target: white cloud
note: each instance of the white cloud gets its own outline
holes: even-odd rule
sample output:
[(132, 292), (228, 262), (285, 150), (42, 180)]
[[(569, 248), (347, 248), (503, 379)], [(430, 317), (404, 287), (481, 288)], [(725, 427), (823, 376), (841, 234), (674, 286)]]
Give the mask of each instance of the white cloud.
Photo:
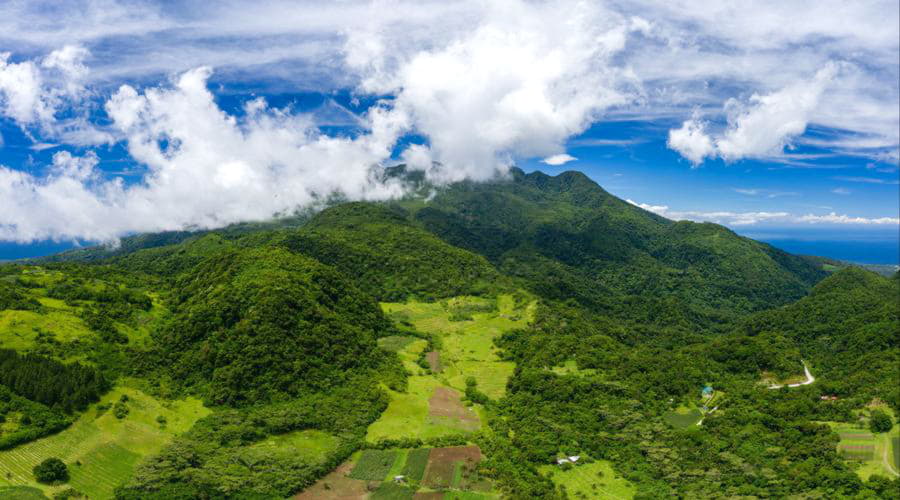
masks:
[(842, 195), (848, 195), (852, 192), (848, 189), (839, 187), (831, 190), (832, 193)]
[(244, 118), (228, 115), (218, 108), (205, 84), (211, 70), (203, 68), (182, 74), (171, 88), (151, 88), (141, 93), (125, 85), (105, 105), (116, 130), (125, 136), (130, 156), (150, 168), (142, 183), (126, 186), (118, 179), (106, 180), (96, 177), (97, 156), (91, 153), (79, 158), (65, 151), (54, 154), (50, 175), (42, 178), (0, 166), (0, 240), (79, 239), (111, 241), (126, 232), (218, 227), (232, 222), (263, 219), (313, 204), (336, 192), (353, 199), (383, 199), (400, 195), (404, 190), (398, 183), (381, 181), (372, 167), (387, 158), (399, 132), (408, 126), (384, 108), (374, 107), (366, 116), (369, 132), (354, 139), (330, 137), (319, 133), (308, 117), (266, 107), (264, 101), (255, 101)]
[(853, 217), (846, 215), (839, 215), (832, 211), (829, 215), (815, 215), (809, 214), (801, 216), (796, 219), (799, 222), (804, 222), (814, 224), (840, 224), (883, 225), (895, 225), (900, 224), (900, 218), (892, 217), (869, 218), (863, 217)]
[[(369, 167), (391, 157), (398, 135), (409, 132), (424, 136), (426, 144), (410, 146), (399, 154), (403, 160), (439, 181), (488, 178), (521, 158), (545, 158), (561, 154), (572, 137), (599, 120), (654, 119), (693, 116), (669, 132), (668, 145), (696, 165), (715, 156), (731, 161), (752, 157), (803, 167), (823, 165), (813, 157), (796, 158), (783, 150), (794, 142), (829, 149), (829, 153), (861, 156), (897, 165), (900, 125), (899, 6), (895, 0), (849, 3), (837, 0), (802, 3), (763, 0), (750, 9), (737, 0), (714, 3), (645, 1), (587, 2), (352, 0), (331, 3), (259, 2), (250, 10), (241, 1), (192, 4), (96, 0), (82, 0), (44, 9), (27, 2), (0, 2), (0, 31), (7, 54), (0, 55), (0, 113), (22, 126), (35, 145), (86, 146), (126, 141), (130, 154), (149, 174), (133, 187), (99, 175), (78, 178), (79, 169), (39, 177), (4, 168), (2, 227), (8, 237), (108, 237), (128, 231), (213, 225), (290, 209), (338, 186), (351, 196), (380, 197), (395, 191), (371, 179)], [(223, 88), (252, 84), (263, 92), (354, 90), (360, 102), (385, 99), (361, 116), (330, 101), (311, 114), (299, 115), (254, 101), (245, 115), (230, 116), (217, 107), (205, 87), (205, 66), (214, 66)], [(323, 135), (323, 125), (349, 126), (362, 133), (357, 138)], [(63, 221), (62, 206), (80, 213), (69, 227), (37, 212), (44, 209)], [(627, 146), (635, 140), (598, 138), (581, 146)], [(717, 217), (749, 221), (766, 215), (721, 213)], [(156, 86), (169, 75), (184, 75), (173, 88)], [(7, 186), (15, 184), (25, 191), (12, 197)], [(259, 192), (271, 188), (273, 201), (264, 199)], [(108, 117), (96, 112), (107, 99)], [(817, 133), (803, 133), (812, 124)]]
[(892, 185), (896, 185), (900, 183), (896, 178), (892, 179), (886, 179), (873, 177), (855, 176), (836, 176), (831, 179), (848, 182), (871, 184)]
[(793, 215), (787, 212), (769, 212), (763, 211), (751, 212), (713, 211), (686, 211), (672, 210), (669, 206), (640, 203), (627, 199), (628, 203), (672, 220), (688, 220), (696, 222), (712, 222), (728, 226), (743, 226), (770, 223), (793, 224), (822, 224), (845, 225), (895, 225), (900, 224), (900, 219), (889, 217), (870, 218), (839, 215), (833, 212), (825, 215), (817, 215), (809, 214), (801, 216)]
[(811, 115), (819, 102), (827, 86), (837, 75), (841, 65), (830, 62), (810, 79), (798, 82), (766, 95), (753, 94), (747, 104), (731, 98), (725, 105), (728, 124), (723, 133), (712, 135), (706, 132), (707, 124), (699, 120), (696, 111), (692, 118), (684, 122), (681, 128), (670, 130), (668, 145), (694, 164), (698, 164), (708, 157), (718, 156), (728, 162), (750, 157), (779, 156), (791, 140), (805, 131)]
[(408, 119), (414, 130), (428, 137), (433, 158), (449, 168), (440, 170), (441, 180), (484, 179), (506, 170), (515, 158), (547, 156), (560, 153), (567, 138), (582, 131), (611, 106), (624, 105), (634, 99), (634, 78), (614, 59), (625, 47), (631, 21), (592, 2), (529, 3), (509, 0), (491, 3), (472, 29), (434, 45), (410, 50), (405, 41), (392, 38), (396, 30), (353, 33), (347, 46), (347, 62), (363, 75), (361, 90), (368, 93), (396, 93), (390, 112)]
[(568, 154), (563, 153), (550, 156), (543, 159), (542, 162), (548, 165), (555, 166), (562, 165), (569, 162), (577, 160), (577, 158)]
[(670, 130), (667, 143), (668, 147), (678, 152), (693, 164), (698, 165), (703, 162), (705, 158), (715, 155), (715, 146), (712, 139), (705, 132), (706, 124), (698, 119), (696, 111), (694, 117), (684, 122), (680, 128)]
[(32, 61), (25, 61), (17, 63), (9, 63), (10, 53), (0, 53), (0, 112), (16, 121), (20, 126), (25, 126), (40, 122), (48, 122), (52, 120), (54, 111), (52, 104), (42, 89), (43, 81), (38, 67)]

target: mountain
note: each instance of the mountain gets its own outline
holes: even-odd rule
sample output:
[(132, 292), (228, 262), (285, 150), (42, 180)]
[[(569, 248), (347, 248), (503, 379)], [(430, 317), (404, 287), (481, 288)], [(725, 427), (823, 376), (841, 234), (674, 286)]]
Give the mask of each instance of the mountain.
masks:
[[(0, 349), (8, 374), (0, 378), (0, 448), (0, 494), (62, 495), (62, 487), (35, 482), (30, 469), (48, 457), (61, 458), (70, 470), (70, 487), (93, 498), (284, 498), (305, 490), (300, 498), (371, 494), (373, 498), (410, 498), (419, 493), (449, 497), (584, 498), (606, 491), (623, 498), (890, 498), (898, 486), (888, 454), (895, 431), (872, 434), (858, 425), (900, 413), (896, 383), (899, 282), (853, 267), (840, 269), (823, 260), (792, 255), (714, 224), (670, 221), (613, 196), (578, 171), (553, 176), (516, 170), (494, 181), (433, 186), (422, 175), (399, 166), (384, 173), (412, 187), (407, 197), (386, 202), (332, 202), (320, 212), (214, 230), (131, 236), (117, 248), (82, 249), (39, 260), (0, 265)], [(877, 450), (867, 455), (854, 448), (861, 439)], [(804, 366), (816, 376), (804, 386)]]

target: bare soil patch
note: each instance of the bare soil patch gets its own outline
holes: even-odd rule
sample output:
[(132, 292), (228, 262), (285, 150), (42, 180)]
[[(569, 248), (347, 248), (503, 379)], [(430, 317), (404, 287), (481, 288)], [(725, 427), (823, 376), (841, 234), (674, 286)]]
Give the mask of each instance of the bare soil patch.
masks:
[(440, 358), (440, 353), (437, 351), (431, 351), (426, 354), (426, 359), (432, 372), (436, 373), (440, 373), (442, 370), (442, 366)]
[(453, 484), (455, 472), (458, 467), (462, 467), (462, 476), (467, 477), (472, 474), (482, 457), (480, 449), (476, 446), (456, 446), (458, 447), (436, 448), (432, 449), (429, 457), (429, 461), (425, 475), (424, 484), (431, 488), (440, 489), (452, 487), (465, 487), (465, 484)]
[(444, 387), (437, 387), (429, 401), (429, 416), (438, 417), (447, 417), (464, 421), (474, 422), (478, 422), (479, 418), (474, 409), (468, 408), (461, 403), (461, 394), (456, 390)]
[(350, 462), (346, 462), (333, 471), (302, 492), (293, 497), (296, 500), (316, 500), (320, 499), (329, 500), (362, 500), (366, 498), (369, 492), (367, 486), (367, 481), (354, 479), (347, 477), (353, 467)]
[(414, 495), (414, 500), (442, 500), (445, 495), (441, 492), (419, 492)]

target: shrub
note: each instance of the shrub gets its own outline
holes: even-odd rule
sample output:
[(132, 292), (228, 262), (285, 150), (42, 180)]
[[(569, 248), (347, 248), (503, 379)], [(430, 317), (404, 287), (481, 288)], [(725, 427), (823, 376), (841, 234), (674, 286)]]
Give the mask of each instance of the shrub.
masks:
[(33, 474), (38, 482), (49, 484), (56, 484), (66, 482), (69, 477), (67, 466), (58, 458), (52, 457), (46, 459), (42, 462), (33, 468)]
[(878, 433), (889, 432), (893, 426), (893, 423), (889, 415), (880, 410), (873, 410), (870, 416), (869, 426), (872, 433)]

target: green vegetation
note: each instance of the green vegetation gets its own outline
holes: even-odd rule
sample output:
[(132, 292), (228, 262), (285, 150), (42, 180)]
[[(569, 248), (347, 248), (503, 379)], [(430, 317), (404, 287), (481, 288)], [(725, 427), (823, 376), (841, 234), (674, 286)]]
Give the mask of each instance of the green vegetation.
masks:
[(663, 414), (663, 418), (672, 426), (681, 429), (685, 429), (696, 425), (701, 420), (702, 416), (700, 410), (695, 407), (693, 408), (680, 407), (675, 410), (667, 412)]
[(228, 250), (205, 259), (190, 276), (179, 280), (172, 321), (154, 334), (155, 348), (148, 354), (156, 363), (146, 368), (186, 388), (193, 388), (214, 404), (244, 405), (297, 396), (305, 391), (323, 390), (344, 383), (356, 372), (374, 368), (381, 362), (375, 338), (390, 325), (374, 301), (361, 293), (339, 273), (313, 260), (275, 247), (240, 251)]
[(373, 480), (381, 481), (385, 480), (388, 474), (398, 457), (397, 451), (393, 450), (368, 450), (364, 451), (349, 476), (356, 479)]
[(426, 448), (420, 448), (418, 449), (410, 450), (407, 456), (405, 465), (402, 471), (402, 474), (411, 480), (420, 481), (423, 479), (430, 452), (430, 449)]
[[(891, 498), (900, 484), (895, 476), (897, 427), (884, 431), (900, 407), (897, 384), (900, 278), (887, 279), (857, 268), (785, 253), (712, 224), (669, 221), (613, 197), (583, 175), (569, 172), (555, 177), (513, 169), (508, 179), (437, 187), (401, 168), (385, 172), (418, 186), (417, 195), (389, 203), (334, 203), (322, 212), (204, 232), (127, 237), (119, 249), (85, 249), (37, 262), (0, 265), (0, 483), (10, 495), (137, 499), (206, 498), (284, 498), (306, 490), (299, 498), (410, 498), (415, 492), (453, 498), (712, 498)], [(34, 481), (32, 467), (56, 456), (69, 468), (70, 482), (56, 487)], [(764, 381), (795, 381), (805, 361), (817, 377), (814, 384), (770, 390)], [(557, 456), (584, 456), (578, 465), (556, 465)], [(699, 394), (707, 384), (716, 390), (710, 399)]]
[(47, 484), (56, 484), (68, 481), (69, 477), (69, 472), (67, 466), (58, 458), (54, 457), (50, 457), (35, 465), (32, 470), (36, 481)]
[[(15, 484), (36, 486), (49, 493), (55, 493), (59, 489), (47, 488), (34, 483), (31, 469), (47, 458), (57, 457), (68, 465), (70, 474), (69, 485), (93, 498), (112, 498), (113, 489), (130, 478), (141, 459), (159, 452), (174, 436), (187, 430), (199, 419), (210, 413), (197, 399), (170, 402), (159, 400), (129, 387), (117, 387), (104, 397), (101, 403), (83, 413), (77, 421), (64, 431), (6, 451), (0, 451), (0, 476)], [(110, 411), (99, 411), (103, 407), (108, 407), (115, 401), (120, 401), (122, 395), (128, 395), (128, 404), (131, 410), (126, 418), (119, 420)], [(155, 422), (158, 415), (164, 415), (168, 422), (166, 428), (162, 428)]]
[(636, 491), (635, 487), (627, 480), (619, 476), (608, 461), (596, 461), (586, 464), (563, 468), (557, 465), (541, 466), (541, 472), (547, 474), (557, 487), (561, 487), (563, 492), (570, 498), (583, 499), (595, 498), (600, 499), (629, 499), (634, 498)]

